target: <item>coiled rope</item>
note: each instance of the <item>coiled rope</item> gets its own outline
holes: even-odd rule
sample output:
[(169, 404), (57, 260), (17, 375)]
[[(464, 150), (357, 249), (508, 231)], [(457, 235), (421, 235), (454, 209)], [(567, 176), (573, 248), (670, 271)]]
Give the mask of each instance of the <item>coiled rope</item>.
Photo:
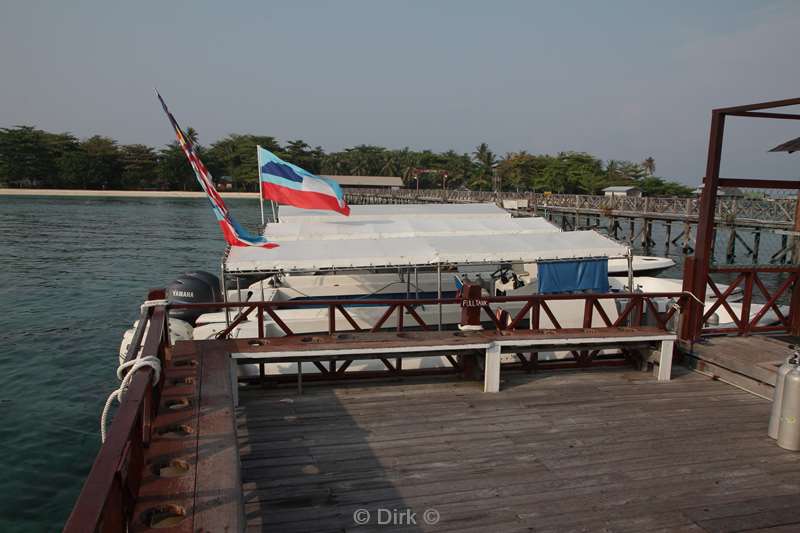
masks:
[(107, 418), (113, 401), (116, 400), (121, 403), (123, 396), (127, 390), (136, 371), (144, 367), (149, 367), (153, 369), (153, 385), (157, 384), (160, 378), (161, 368), (161, 362), (157, 356), (148, 356), (142, 357), (140, 355), (136, 358), (125, 362), (120, 365), (117, 370), (117, 377), (121, 382), (119, 388), (112, 392), (106, 401), (102, 412), (100, 422), (101, 442), (105, 443), (107, 434)]

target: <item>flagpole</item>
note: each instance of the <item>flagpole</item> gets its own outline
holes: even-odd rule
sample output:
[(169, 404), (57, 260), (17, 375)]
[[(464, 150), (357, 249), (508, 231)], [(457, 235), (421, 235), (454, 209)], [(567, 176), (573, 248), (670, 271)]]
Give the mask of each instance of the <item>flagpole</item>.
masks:
[(266, 227), (264, 212), (262, 182), (260, 172), (261, 167), (260, 152), (260, 146), (257, 145), (257, 165), (258, 169), (257, 176), (259, 184), (259, 193), (260, 207), (262, 227)]

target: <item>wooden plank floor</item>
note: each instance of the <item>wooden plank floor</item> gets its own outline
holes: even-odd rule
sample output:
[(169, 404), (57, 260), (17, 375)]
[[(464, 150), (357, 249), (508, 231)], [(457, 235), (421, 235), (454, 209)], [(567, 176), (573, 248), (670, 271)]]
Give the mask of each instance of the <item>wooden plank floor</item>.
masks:
[[(674, 381), (659, 384), (649, 374), (631, 370), (561, 371), (531, 375), (507, 372), (500, 394), (483, 394), (479, 384), (448, 378), (306, 386), (302, 397), (292, 388), (242, 387), (237, 419), (247, 529), (288, 532), (371, 531), (680, 531), (800, 530), (800, 454), (780, 450), (766, 434), (770, 405), (767, 401), (720, 382), (677, 367)], [(379, 509), (416, 512), (416, 524), (394, 527), (378, 524)], [(368, 524), (358, 527), (352, 514), (360, 508), (372, 513)], [(436, 525), (425, 524), (423, 512), (434, 508), (441, 519)]]
[(792, 353), (788, 346), (793, 343), (800, 345), (800, 337), (753, 335), (751, 336), (721, 336), (704, 338), (701, 343), (694, 344), (690, 353), (691, 357), (688, 363), (699, 371), (711, 374), (745, 389), (768, 398), (772, 397), (778, 367)]

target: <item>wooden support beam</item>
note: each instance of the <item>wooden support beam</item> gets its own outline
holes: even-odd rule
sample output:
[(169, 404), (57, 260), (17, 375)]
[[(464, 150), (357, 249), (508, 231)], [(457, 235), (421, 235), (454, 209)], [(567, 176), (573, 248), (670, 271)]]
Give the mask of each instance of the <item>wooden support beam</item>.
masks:
[(666, 227), (665, 229), (666, 233), (665, 244), (665, 248), (667, 253), (669, 252), (671, 236), (672, 221), (666, 221)]
[(724, 187), (753, 188), (783, 189), (792, 190), (800, 189), (800, 180), (786, 180), (764, 179), (753, 179), (731, 178), (719, 178), (719, 186)]
[(688, 328), (682, 332), (685, 340), (693, 340), (699, 338), (703, 324), (703, 303), (697, 303), (705, 301), (707, 283), (711, 257), (712, 239), (715, 222), (717, 189), (718, 187), (725, 122), (725, 114), (716, 110), (712, 114), (709, 138), (707, 165), (705, 176), (705, 183), (701, 197), (698, 212), (699, 219), (697, 231), (695, 258), (693, 264), (694, 272), (690, 278), (692, 283), (691, 287), (684, 286), (684, 290), (690, 290), (697, 301), (691, 299), (688, 304), (689, 312)]
[(753, 259), (753, 264), (757, 264), (759, 260), (760, 243), (761, 237), (761, 229), (756, 229), (754, 234)]
[(747, 243), (739, 233), (740, 232), (735, 232), (735, 239), (738, 240), (741, 245), (744, 246), (747, 251), (747, 254), (752, 257), (754, 254), (754, 250)]
[(726, 263), (731, 264), (735, 261), (735, 257), (736, 247), (735, 249), (736, 241), (736, 231), (735, 227), (731, 227), (729, 232), (729, 236), (726, 248)]
[(795, 114), (783, 113), (766, 112), (750, 111), (741, 111), (739, 112), (732, 112), (727, 114), (732, 116), (756, 118), (784, 119), (789, 120), (800, 120), (800, 115)]
[(716, 262), (716, 249), (717, 235), (717, 231), (716, 226), (715, 228), (712, 235), (710, 260), (712, 264)]

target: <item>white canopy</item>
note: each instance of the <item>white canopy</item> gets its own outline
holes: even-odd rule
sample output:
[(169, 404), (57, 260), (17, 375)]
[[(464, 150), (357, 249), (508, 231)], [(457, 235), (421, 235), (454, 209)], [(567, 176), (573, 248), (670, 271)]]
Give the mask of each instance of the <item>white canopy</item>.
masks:
[(512, 218), (508, 212), (492, 204), (408, 204), (404, 205), (370, 205), (352, 206), (349, 218), (332, 212), (303, 210), (284, 206), (280, 208), (280, 222), (266, 225), (265, 234), (280, 246), (274, 249), (232, 247), (225, 261), (225, 271), (230, 272), (316, 271), (321, 270), (448, 264), (469, 264), (515, 262), (531, 263), (545, 260), (601, 257), (619, 258), (627, 256), (628, 248), (593, 231), (563, 232), (542, 218)]
[(312, 271), (327, 269), (362, 268), (420, 265), (434, 265), (438, 263), (464, 264), (509, 262), (518, 261), (529, 263), (546, 260), (600, 257), (625, 257), (629, 248), (593, 231), (549, 233), (510, 234), (439, 236), (391, 238), (357, 238), (334, 240), (318, 239), (285, 241), (278, 248), (268, 249), (254, 247), (232, 248), (226, 260), (225, 269), (230, 272)]
[(511, 214), (494, 204), (487, 203), (477, 204), (398, 204), (376, 205), (356, 205), (350, 206), (351, 212), (347, 217), (331, 211), (306, 210), (289, 206), (279, 206), (278, 217), (281, 222), (297, 222), (298, 218), (309, 222), (332, 221), (341, 221), (371, 219), (379, 222), (391, 219), (406, 218), (438, 218), (442, 217), (467, 218), (473, 219), (480, 218), (500, 218), (511, 219)]
[(268, 224), (264, 233), (270, 240), (280, 244), (290, 241), (307, 240), (384, 239), (443, 236), (479, 236), (502, 235), (543, 234), (561, 233), (560, 229), (541, 217), (519, 218), (502, 218), (498, 216), (470, 218), (459, 218), (452, 216), (427, 217), (422, 215), (418, 217), (386, 217), (382, 218), (354, 217), (340, 217), (322, 221), (293, 217), (279, 223)]

